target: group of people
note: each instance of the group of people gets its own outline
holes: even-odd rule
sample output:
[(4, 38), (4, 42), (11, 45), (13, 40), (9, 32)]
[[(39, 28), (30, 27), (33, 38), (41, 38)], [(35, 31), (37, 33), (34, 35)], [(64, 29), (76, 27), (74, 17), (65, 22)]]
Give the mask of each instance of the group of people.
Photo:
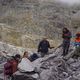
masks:
[[(18, 54), (12, 57), (12, 59), (8, 60), (6, 64), (4, 66), (4, 75), (9, 75), (11, 77), (13, 74), (14, 73), (18, 70), (22, 71), (31, 72), (35, 72), (35, 68), (31, 65), (33, 64), (30, 62), (35, 60), (41, 56), (42, 57), (43, 57), (49, 53), (49, 47), (51, 49), (55, 47), (51, 47), (48, 40), (46, 39), (48, 38), (45, 38), (39, 43), (38, 48), (38, 54), (39, 54), (41, 55), (39, 56), (36, 54), (34, 54), (29, 57), (28, 58), (28, 53), (29, 52), (25, 51), (23, 57), (21, 58), (22, 57)], [(63, 50), (62, 56), (66, 56), (68, 53), (70, 45), (70, 43), (72, 36), (71, 32), (66, 28), (63, 28), (62, 34), (63, 42), (62, 46)], [(75, 46), (79, 46), (80, 48), (80, 33), (77, 33), (76, 35), (75, 42)], [(27, 64), (28, 65), (25, 64), (26, 62)]]
[(23, 73), (26, 73), (31, 74), (29, 73), (34, 74), (38, 72), (36, 71), (35, 70), (36, 67), (33, 66), (32, 61), (29, 59), (28, 54), (30, 54), (26, 51), (25, 51), (22, 57), (18, 54), (14, 55), (16, 56), (11, 56), (11, 58), (7, 59), (7, 61), (4, 65), (4, 80), (9, 80), (7, 79), (14, 80), (15, 80), (14, 76), (15, 72), (19, 71)]
[[(61, 55), (66, 56), (68, 53), (69, 49), (72, 36), (72, 35), (69, 29), (65, 28), (63, 28), (62, 35), (63, 41), (62, 46), (63, 50), (63, 54)], [(55, 47), (50, 47), (49, 40), (48, 42), (46, 38), (44, 38), (39, 44), (38, 48), (38, 52), (41, 52), (41, 56), (44, 57), (46, 53), (47, 54), (49, 52), (48, 49), (49, 47), (51, 49)], [(74, 43), (75, 46), (80, 46), (80, 33), (77, 33), (76, 36)]]

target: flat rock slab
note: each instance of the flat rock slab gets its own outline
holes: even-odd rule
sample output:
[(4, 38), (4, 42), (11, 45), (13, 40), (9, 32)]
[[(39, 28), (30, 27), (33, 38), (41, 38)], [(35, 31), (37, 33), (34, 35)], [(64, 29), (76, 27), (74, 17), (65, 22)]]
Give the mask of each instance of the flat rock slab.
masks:
[(18, 71), (13, 75), (13, 79), (11, 80), (37, 80), (34, 78), (30, 75), (26, 73), (21, 73)]
[(37, 80), (35, 79), (34, 79), (28, 76), (22, 75), (15, 75), (13, 79), (11, 80)]

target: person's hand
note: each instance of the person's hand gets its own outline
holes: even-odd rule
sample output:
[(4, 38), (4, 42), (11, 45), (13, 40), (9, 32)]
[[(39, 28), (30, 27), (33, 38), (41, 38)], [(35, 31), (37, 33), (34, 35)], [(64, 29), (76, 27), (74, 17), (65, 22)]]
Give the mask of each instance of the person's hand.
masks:
[(50, 49), (54, 48), (55, 47), (50, 47)]

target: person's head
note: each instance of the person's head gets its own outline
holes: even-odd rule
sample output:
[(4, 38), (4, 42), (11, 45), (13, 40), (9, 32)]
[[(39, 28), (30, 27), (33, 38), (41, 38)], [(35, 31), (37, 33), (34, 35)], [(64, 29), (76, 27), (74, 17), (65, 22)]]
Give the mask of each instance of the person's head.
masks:
[(14, 57), (15, 60), (19, 61), (21, 57), (19, 54), (16, 54)]
[(63, 28), (63, 33), (69, 32), (70, 31), (66, 28)]
[(28, 52), (26, 50), (23, 55), (23, 59), (24, 57), (28, 58)]
[(80, 38), (80, 33), (79, 31), (76, 35), (77, 38)]
[(47, 37), (44, 37), (43, 40), (47, 40)]

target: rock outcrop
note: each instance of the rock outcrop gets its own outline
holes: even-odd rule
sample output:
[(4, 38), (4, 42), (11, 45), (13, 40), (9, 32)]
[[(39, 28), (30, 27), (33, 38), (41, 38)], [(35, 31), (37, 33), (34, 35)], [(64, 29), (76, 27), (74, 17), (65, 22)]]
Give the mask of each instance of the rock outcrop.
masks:
[[(73, 54), (74, 53), (76, 49), (72, 46), (70, 49), (69, 54), (69, 57), (66, 59), (65, 60), (66, 57), (61, 56), (62, 52), (62, 48), (60, 47), (54, 50), (53, 53), (53, 54), (48, 55), (44, 56), (46, 57), (40, 58), (36, 60), (32, 63), (34, 67), (35, 66), (37, 68), (38, 76), (36, 75), (24, 73), (18, 72), (17, 71), (14, 75), (15, 80), (18, 80), (16, 79), (20, 80), (24, 79), (25, 80), (80, 80), (80, 57), (76, 58), (78, 59), (70, 57), (70, 54)], [(0, 56), (0, 63), (1, 61), (0, 68), (0, 78), (3, 79), (3, 76), (2, 78), (3, 74), (3, 66), (6, 61), (6, 59), (4, 57)]]

